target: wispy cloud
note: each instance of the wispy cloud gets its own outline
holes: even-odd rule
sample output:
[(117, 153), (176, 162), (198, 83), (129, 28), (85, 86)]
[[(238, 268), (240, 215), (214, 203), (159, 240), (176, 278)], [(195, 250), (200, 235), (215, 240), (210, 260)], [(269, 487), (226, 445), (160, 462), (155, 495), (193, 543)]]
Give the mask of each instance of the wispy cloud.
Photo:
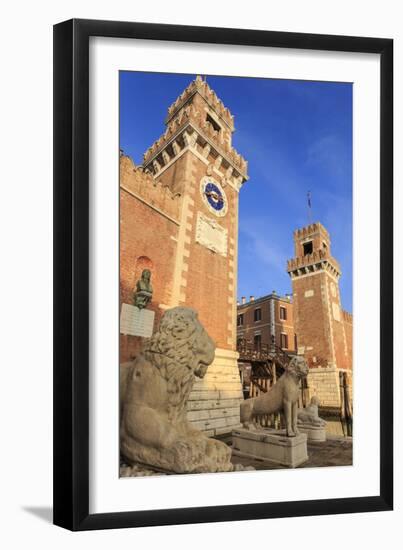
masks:
[(254, 187), (256, 191), (260, 193), (265, 190), (270, 193), (271, 200), (276, 199), (284, 200), (289, 208), (301, 206), (300, 196), (305, 193), (308, 188), (300, 169), (297, 159), (291, 159), (284, 150), (277, 144), (275, 139), (270, 139), (270, 136), (266, 136), (266, 140), (263, 142), (246, 131), (240, 131), (238, 137), (237, 145), (249, 162), (251, 176), (251, 180), (250, 184), (246, 184)]
[(250, 248), (249, 252), (262, 267), (268, 267), (284, 274), (285, 264), (287, 258), (285, 252), (281, 247), (281, 243), (277, 243), (267, 226), (267, 220), (265, 229), (263, 232), (259, 227), (259, 223), (249, 221), (245, 221), (240, 229), (241, 236), (248, 239)]
[(349, 169), (351, 165), (349, 161), (346, 144), (342, 142), (338, 136), (334, 135), (325, 135), (314, 142), (308, 149), (307, 154), (306, 165), (309, 167), (317, 166), (329, 173), (329, 175), (336, 176), (344, 176)]

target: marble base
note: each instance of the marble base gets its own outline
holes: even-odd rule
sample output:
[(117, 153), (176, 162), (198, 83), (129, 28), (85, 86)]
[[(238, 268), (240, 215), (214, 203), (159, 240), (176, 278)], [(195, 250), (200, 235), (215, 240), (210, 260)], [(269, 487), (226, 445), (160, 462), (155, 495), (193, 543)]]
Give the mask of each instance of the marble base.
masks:
[(306, 424), (298, 424), (298, 430), (302, 433), (307, 434), (308, 441), (319, 442), (326, 442), (326, 427), (319, 427), (313, 426)]
[(308, 460), (307, 447), (307, 434), (301, 433), (294, 437), (287, 437), (284, 430), (265, 429), (253, 430), (241, 429), (232, 430), (232, 450), (233, 454), (273, 462), (286, 467), (297, 467)]

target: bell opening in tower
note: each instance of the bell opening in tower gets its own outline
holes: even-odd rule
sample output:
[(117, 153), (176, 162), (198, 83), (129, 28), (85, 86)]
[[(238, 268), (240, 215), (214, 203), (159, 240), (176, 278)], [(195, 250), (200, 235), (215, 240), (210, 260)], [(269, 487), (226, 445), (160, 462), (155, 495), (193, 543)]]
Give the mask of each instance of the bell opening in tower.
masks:
[(214, 129), (216, 132), (220, 132), (221, 128), (221, 127), (208, 113), (206, 116), (206, 121), (211, 124), (211, 125)]
[(313, 250), (313, 243), (312, 241), (308, 241), (310, 242), (303, 243), (303, 248), (304, 256), (311, 254), (312, 254)]

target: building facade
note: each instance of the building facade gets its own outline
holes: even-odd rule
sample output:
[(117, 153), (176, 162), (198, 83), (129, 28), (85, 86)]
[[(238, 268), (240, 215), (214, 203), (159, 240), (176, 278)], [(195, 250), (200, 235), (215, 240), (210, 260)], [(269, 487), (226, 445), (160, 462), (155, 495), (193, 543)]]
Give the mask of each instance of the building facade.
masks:
[(294, 313), (294, 325), (298, 343), (297, 352), (304, 355), (310, 368), (308, 382), (310, 390), (318, 396), (323, 406), (337, 408), (340, 404), (340, 372), (346, 372), (351, 376), (352, 368), (352, 315), (342, 309), (339, 286), (341, 270), (337, 260), (332, 256), (330, 236), (322, 224), (314, 223), (294, 231), (295, 256), (287, 262), (287, 269), (292, 281)]
[(288, 352), (296, 352), (296, 336), (294, 328), (293, 307), (291, 296), (281, 297), (274, 292), (270, 294), (256, 299), (252, 295), (248, 302), (244, 296), (238, 304), (237, 327), (237, 341), (247, 340), (258, 352), (262, 346), (270, 346), (273, 342), (279, 347)]
[[(247, 179), (247, 163), (231, 145), (234, 128), (234, 118), (205, 81), (198, 76), (168, 109), (165, 133), (145, 152), (142, 165), (136, 167), (131, 159), (122, 153), (120, 160), (120, 304), (133, 304), (133, 289), (144, 268), (150, 269), (154, 292), (150, 307), (155, 313), (155, 327), (166, 309), (180, 305), (189, 306), (198, 311), (200, 320), (216, 344), (216, 356), (204, 379), (196, 382), (188, 404), (188, 418), (196, 426), (212, 435), (224, 433), (239, 425), (239, 403), (243, 399), (237, 363), (236, 340), (237, 251), (239, 190)], [(142, 338), (120, 334), (120, 360), (122, 365), (136, 357), (142, 347)]]

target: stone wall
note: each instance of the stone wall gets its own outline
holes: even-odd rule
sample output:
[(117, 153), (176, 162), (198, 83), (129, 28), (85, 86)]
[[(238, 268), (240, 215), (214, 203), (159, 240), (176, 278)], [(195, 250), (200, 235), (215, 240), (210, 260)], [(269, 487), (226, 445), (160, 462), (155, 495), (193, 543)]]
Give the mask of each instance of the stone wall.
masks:
[(315, 395), (319, 398), (321, 406), (326, 407), (340, 407), (339, 369), (332, 367), (326, 368), (310, 368), (308, 376), (309, 396)]
[(240, 377), (237, 363), (238, 353), (217, 348), (214, 362), (208, 368), (207, 373), (204, 379), (196, 382), (190, 395), (187, 407), (187, 416), (194, 426), (201, 430), (206, 431), (210, 436), (220, 435), (240, 426), (240, 403), (244, 400), (240, 384)]

